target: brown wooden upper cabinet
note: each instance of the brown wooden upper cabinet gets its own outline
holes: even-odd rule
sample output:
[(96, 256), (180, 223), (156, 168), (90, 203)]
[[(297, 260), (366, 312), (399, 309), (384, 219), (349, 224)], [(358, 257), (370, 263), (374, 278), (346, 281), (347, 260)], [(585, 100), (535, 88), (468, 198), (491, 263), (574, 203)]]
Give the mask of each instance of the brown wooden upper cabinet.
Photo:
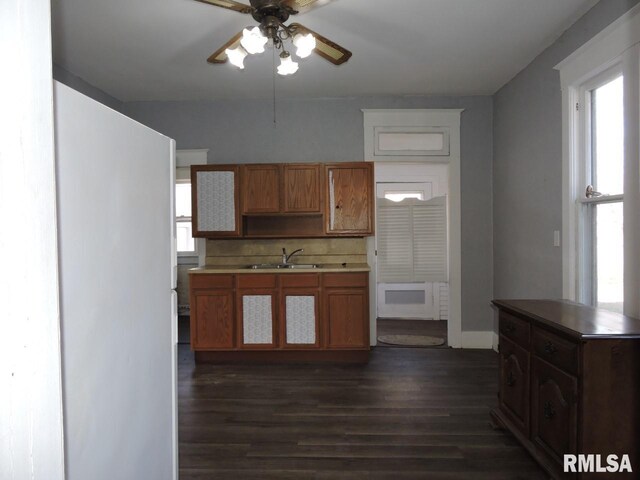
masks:
[(374, 230), (374, 211), (373, 164), (362, 162), (327, 164), (260, 164), (232, 165), (202, 165), (192, 167), (192, 220), (194, 237), (220, 238), (238, 237), (249, 238), (313, 238), (345, 236), (359, 237), (372, 235)]
[(373, 235), (373, 169), (371, 163), (359, 162), (357, 163), (345, 163), (325, 165), (326, 179), (326, 213), (325, 217), (326, 233), (330, 235)]
[(258, 164), (242, 166), (241, 174), (242, 178), (242, 215), (297, 214), (321, 214), (320, 181), (320, 169), (318, 164)]
[(259, 214), (280, 213), (281, 209), (281, 200), (280, 187), (281, 179), (280, 166), (271, 164), (263, 164), (259, 165), (243, 165), (241, 170), (242, 182), (242, 214)]
[(322, 213), (321, 188), (321, 179), (320, 166), (317, 164), (286, 164), (283, 166), (284, 194), (284, 213)]
[(241, 229), (239, 201), (239, 168), (235, 165), (193, 165), (191, 169), (192, 195), (192, 237), (237, 237), (241, 235)]

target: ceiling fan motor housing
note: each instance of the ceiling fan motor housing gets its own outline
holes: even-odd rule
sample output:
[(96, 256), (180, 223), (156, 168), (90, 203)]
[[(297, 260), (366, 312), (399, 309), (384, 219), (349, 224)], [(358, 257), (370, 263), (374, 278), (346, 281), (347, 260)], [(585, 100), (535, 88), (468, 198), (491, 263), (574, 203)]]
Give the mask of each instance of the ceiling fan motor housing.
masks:
[(287, 7), (282, 6), (279, 0), (251, 0), (251, 4), (254, 9), (252, 13), (253, 18), (266, 28), (264, 21), (271, 17), (275, 18), (281, 23), (286, 22), (291, 14), (297, 12)]

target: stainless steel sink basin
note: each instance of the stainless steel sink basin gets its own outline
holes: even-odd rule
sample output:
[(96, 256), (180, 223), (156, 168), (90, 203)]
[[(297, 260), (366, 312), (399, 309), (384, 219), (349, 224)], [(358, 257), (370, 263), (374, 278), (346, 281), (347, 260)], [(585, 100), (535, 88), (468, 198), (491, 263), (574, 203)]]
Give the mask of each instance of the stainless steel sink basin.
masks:
[(290, 269), (311, 269), (320, 268), (320, 265), (316, 264), (253, 264), (246, 267), (249, 269), (285, 269), (283, 268)]

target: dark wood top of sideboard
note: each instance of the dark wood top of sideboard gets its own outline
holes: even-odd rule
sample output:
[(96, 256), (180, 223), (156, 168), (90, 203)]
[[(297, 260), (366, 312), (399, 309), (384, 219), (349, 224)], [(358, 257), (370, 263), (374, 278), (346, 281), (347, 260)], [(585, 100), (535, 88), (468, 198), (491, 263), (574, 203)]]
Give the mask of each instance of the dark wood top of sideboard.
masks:
[(510, 313), (529, 318), (535, 321), (561, 331), (572, 337), (582, 340), (601, 338), (635, 338), (640, 339), (640, 320), (613, 312), (584, 305), (566, 300), (547, 300), (543, 299), (529, 300), (513, 300), (497, 299), (492, 301), (495, 306)]

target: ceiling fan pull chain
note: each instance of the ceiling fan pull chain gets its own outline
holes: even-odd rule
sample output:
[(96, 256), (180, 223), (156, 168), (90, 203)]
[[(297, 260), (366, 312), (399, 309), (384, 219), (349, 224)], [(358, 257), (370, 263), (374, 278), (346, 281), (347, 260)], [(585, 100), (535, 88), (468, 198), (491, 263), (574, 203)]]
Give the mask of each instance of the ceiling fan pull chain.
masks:
[(272, 72), (273, 94), (273, 123), (275, 128), (277, 124), (276, 113), (276, 48), (274, 43), (273, 54), (273, 65)]

